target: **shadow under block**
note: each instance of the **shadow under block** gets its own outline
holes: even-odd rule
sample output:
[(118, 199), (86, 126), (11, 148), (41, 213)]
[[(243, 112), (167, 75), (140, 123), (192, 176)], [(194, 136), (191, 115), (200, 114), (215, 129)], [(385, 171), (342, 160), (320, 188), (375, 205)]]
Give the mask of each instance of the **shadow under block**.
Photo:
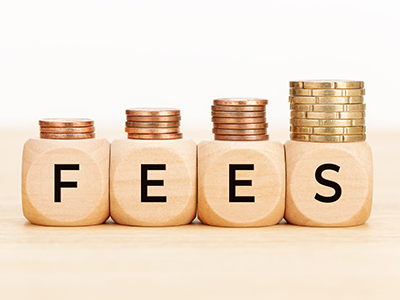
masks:
[(24, 216), (33, 224), (57, 226), (75, 226), (92, 225), (104, 223), (109, 218), (109, 161), (110, 143), (105, 139), (59, 140), (32, 138), (27, 141), (24, 146), (22, 168), (22, 200)]
[(315, 226), (350, 226), (364, 224), (370, 216), (373, 190), (373, 173), (371, 148), (366, 142), (344, 143), (318, 143), (290, 141), (285, 143), (287, 174), (287, 193), (285, 219), (290, 223), (298, 225)]
[(285, 166), (284, 147), (280, 142), (272, 141), (256, 141), (252, 142), (242, 141), (236, 142), (228, 141), (204, 140), (198, 146), (198, 188), (198, 217), (205, 224), (230, 227), (250, 227), (274, 225), (280, 222), (284, 216), (285, 202)]
[(117, 139), (112, 142), (111, 149), (110, 182), (110, 209), (112, 219), (117, 223), (126, 225), (147, 226), (168, 226), (190, 224), (196, 216), (197, 194), (197, 148), (194, 141), (187, 139), (165, 140), (149, 140)]

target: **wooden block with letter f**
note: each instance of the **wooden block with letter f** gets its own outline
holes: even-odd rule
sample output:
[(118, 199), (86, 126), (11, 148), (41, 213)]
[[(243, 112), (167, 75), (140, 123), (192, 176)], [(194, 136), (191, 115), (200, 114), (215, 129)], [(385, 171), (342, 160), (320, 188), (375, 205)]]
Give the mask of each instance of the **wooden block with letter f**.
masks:
[(182, 139), (182, 135), (179, 131), (180, 111), (176, 109), (160, 108), (143, 108), (141, 109), (128, 109), (126, 130), (129, 139), (117, 139), (112, 142), (111, 150), (110, 181), (110, 206), (111, 216), (116, 223), (125, 225), (148, 226), (171, 226), (189, 224), (196, 216), (197, 193), (196, 144), (192, 140)]
[(226, 99), (215, 99), (212, 108), (212, 113), (214, 125), (215, 140), (206, 140), (201, 142), (198, 147), (198, 174), (199, 178), (198, 189), (198, 217), (205, 224), (230, 227), (250, 227), (274, 225), (280, 222), (284, 216), (285, 194), (285, 162), (283, 145), (279, 142), (269, 141), (267, 133), (267, 125), (265, 117), (265, 106), (268, 100), (255, 98), (230, 98)]
[(93, 121), (86, 119), (45, 119), (38, 122), (41, 126), (40, 138), (32, 138), (27, 141), (24, 146), (22, 168), (22, 196), (23, 212), (26, 218), (33, 224), (54, 226), (77, 226), (101, 224), (109, 218), (109, 159), (110, 144), (105, 138), (95, 138)]

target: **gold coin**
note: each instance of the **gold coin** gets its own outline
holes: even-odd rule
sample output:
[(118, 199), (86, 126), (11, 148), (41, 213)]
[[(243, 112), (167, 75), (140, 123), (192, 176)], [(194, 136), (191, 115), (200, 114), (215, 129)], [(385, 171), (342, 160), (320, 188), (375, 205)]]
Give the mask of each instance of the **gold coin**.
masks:
[(181, 120), (181, 116), (169, 116), (151, 117), (145, 117), (141, 116), (139, 117), (135, 116), (127, 115), (127, 121), (134, 122), (176, 122)]
[(79, 133), (71, 134), (53, 133), (40, 133), (40, 138), (47, 139), (88, 139), (93, 138), (95, 137), (95, 133)]
[(334, 119), (329, 120), (325, 119), (299, 119), (293, 118), (291, 119), (290, 120), (290, 125), (294, 126), (315, 127), (343, 127), (360, 126), (364, 126), (365, 124), (365, 119), (357, 119), (353, 120), (349, 119), (344, 119), (340, 120)]
[(41, 127), (40, 130), (41, 133), (62, 133), (66, 134), (71, 133), (92, 133), (95, 131), (95, 127)]
[(217, 135), (217, 134), (214, 136), (215, 140), (237, 141), (258, 141), (267, 140), (269, 139), (269, 135), (239, 135), (235, 136), (231, 135)]
[(303, 134), (291, 133), (290, 135), (290, 139), (293, 140), (298, 141), (302, 141), (306, 142), (310, 140), (309, 139), (310, 135), (308, 134)]
[(316, 128), (314, 127), (308, 127), (294, 126), (290, 126), (290, 132), (296, 134), (312, 134), (313, 132), (313, 128)]
[(345, 128), (344, 133), (346, 135), (361, 134), (365, 134), (366, 132), (366, 127), (364, 126), (354, 126), (356, 127), (351, 127)]
[(94, 126), (94, 121), (90, 119), (80, 118), (44, 118), (46, 119), (39, 120), (39, 125), (42, 127), (90, 127)]
[(180, 122), (137, 122), (127, 122), (125, 123), (126, 127), (139, 128), (169, 128), (178, 127), (180, 126)]
[[(320, 120), (303, 119), (291, 118), (290, 121), (290, 125), (295, 126), (301, 126), (310, 127), (321, 126), (320, 124)], [(348, 125), (346, 126), (350, 126), (352, 125)]]
[(291, 126), (289, 130), (293, 133), (304, 134), (329, 135), (344, 135), (363, 134), (366, 132), (366, 128), (364, 126), (356, 127), (303, 127)]
[(212, 111), (212, 115), (213, 117), (232, 118), (242, 118), (244, 117), (249, 118), (247, 117), (253, 118), (260, 117), (264, 117), (266, 116), (266, 112), (265, 111), (255, 112), (230, 112), (216, 111)]
[(318, 126), (327, 127), (346, 127), (353, 126), (353, 120), (319, 120), (320, 125)]
[(290, 103), (290, 108), (291, 110), (300, 111), (306, 112), (314, 110), (313, 109), (313, 105), (309, 104), (296, 104), (292, 103), (291, 105)]
[(290, 115), (292, 119), (293, 118), (297, 118), (302, 119), (307, 118), (307, 113), (303, 111), (291, 111)]
[(363, 96), (347, 97), (321, 97), (299, 96), (290, 96), (289, 98), (289, 102), (291, 103), (306, 104), (360, 104), (364, 102), (364, 100)]
[(291, 89), (292, 88), (305, 89), (359, 89), (364, 88), (364, 83), (363, 81), (341, 80), (307, 80), (303, 81), (291, 81), (290, 84)]
[(365, 119), (354, 119), (356, 120), (352, 120), (352, 126), (364, 126), (365, 124)]
[(238, 112), (250, 112), (261, 111), (265, 111), (265, 105), (249, 106), (237, 106), (219, 105), (212, 105), (212, 111), (224, 111), (229, 112), (227, 111)]
[(212, 132), (215, 134), (220, 135), (234, 135), (232, 136), (241, 135), (259, 135), (263, 134), (263, 135), (267, 133), (267, 130), (265, 129), (258, 129), (250, 130), (242, 129), (244, 130), (236, 129), (231, 129), (233, 130), (227, 129), (219, 129), (213, 128)]
[(161, 134), (144, 134), (128, 133), (128, 138), (131, 139), (153, 140), (164, 140), (177, 139), (181, 139), (183, 135), (182, 134), (182, 133)]
[(252, 130), (259, 129), (268, 128), (268, 123), (264, 123), (246, 124), (237, 124), (219, 123), (214, 123), (213, 125), (215, 129), (229, 129), (248, 130)]
[(125, 130), (125, 132), (129, 133), (146, 134), (156, 134), (175, 133), (179, 133), (180, 130), (179, 127), (173, 128), (136, 128), (126, 127)]
[(149, 116), (147, 117), (154, 116), (176, 116), (180, 115), (180, 110), (175, 108), (132, 108), (126, 110), (126, 114), (128, 115), (137, 116)]
[(334, 97), (364, 96), (365, 94), (365, 89), (291, 89), (290, 91), (290, 95), (293, 96), (314, 96), (321, 97), (325, 96)]
[(313, 142), (356, 142), (363, 141), (367, 138), (365, 134), (361, 134), (359, 135), (310, 135), (310, 141)]
[(302, 104), (292, 103), (290, 106), (291, 109), (295, 111), (308, 111), (329, 112), (360, 112), (365, 111), (367, 105), (363, 104)]
[(309, 119), (358, 119), (365, 118), (365, 113), (363, 112), (306, 112), (306, 117)]
[(366, 137), (366, 135), (365, 134), (351, 135), (315, 135), (309, 134), (311, 135), (303, 134), (296, 134), (294, 133), (290, 135), (291, 140), (310, 142), (356, 142), (365, 141)]
[(218, 99), (214, 99), (213, 103), (215, 104), (213, 105), (230, 106), (252, 106), (265, 105), (269, 104), (267, 99), (257, 98), (220, 98)]

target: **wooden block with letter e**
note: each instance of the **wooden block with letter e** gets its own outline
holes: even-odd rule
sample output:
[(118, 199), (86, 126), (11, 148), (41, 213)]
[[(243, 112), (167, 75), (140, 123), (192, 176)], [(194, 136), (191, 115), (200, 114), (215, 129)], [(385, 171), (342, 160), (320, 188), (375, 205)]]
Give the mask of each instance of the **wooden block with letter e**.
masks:
[(283, 145), (279, 142), (268, 141), (267, 126), (265, 118), (265, 106), (268, 100), (255, 98), (227, 98), (223, 99), (215, 99), (212, 108), (212, 113), (214, 125), (215, 140), (202, 141), (198, 147), (198, 217), (203, 223), (216, 226), (239, 227), (251, 227), (273, 225), (278, 223), (283, 219), (285, 200), (285, 162)]
[(117, 139), (112, 142), (111, 150), (110, 195), (110, 206), (111, 216), (116, 223), (127, 225), (148, 226), (167, 226), (188, 224), (195, 218), (196, 210), (196, 145), (194, 141), (185, 139), (169, 140), (154, 140), (150, 141), (126, 139)]
[(373, 185), (372, 154), (370, 146), (366, 142), (344, 143), (316, 143), (293, 141), (289, 141), (285, 144), (287, 171), (287, 194), (285, 219), (293, 224), (312, 226), (349, 226), (363, 224), (369, 217), (371, 210)]
[(22, 194), (23, 212), (26, 218), (33, 224), (56, 226), (77, 226), (101, 224), (109, 218), (109, 158), (110, 144), (106, 139), (94, 137), (93, 121), (85, 119), (45, 119), (40, 121), (41, 129), (41, 138), (31, 138), (24, 144), (22, 170)]
[(179, 129), (180, 111), (175, 109), (155, 109), (145, 108), (127, 110), (127, 125), (128, 139), (117, 139), (112, 142), (111, 151), (110, 178), (110, 206), (111, 216), (116, 223), (127, 225), (146, 226), (168, 226), (189, 224), (196, 216), (197, 192), (196, 145), (193, 140), (183, 139)]
[(215, 141), (201, 141), (198, 147), (199, 180), (198, 203), (198, 217), (205, 224), (230, 227), (250, 227), (274, 225), (280, 222), (284, 216), (285, 194), (285, 162), (283, 145), (279, 142), (271, 141), (243, 142)]

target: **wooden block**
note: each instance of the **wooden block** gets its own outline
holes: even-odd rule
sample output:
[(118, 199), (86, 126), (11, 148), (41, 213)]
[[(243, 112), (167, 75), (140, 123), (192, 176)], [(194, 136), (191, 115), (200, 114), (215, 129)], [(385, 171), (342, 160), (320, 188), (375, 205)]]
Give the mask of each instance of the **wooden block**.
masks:
[(197, 192), (196, 145), (192, 140), (185, 139), (167, 140), (149, 140), (117, 139), (112, 142), (111, 151), (110, 182), (110, 204), (111, 216), (116, 223), (127, 225), (148, 226), (168, 226), (188, 224), (196, 217)]
[(233, 227), (251, 227), (273, 225), (278, 223), (283, 219), (285, 202), (285, 162), (283, 145), (279, 142), (271, 141), (238, 142), (206, 140), (201, 142), (198, 147), (198, 202), (198, 217), (203, 223), (211, 225)]
[(22, 196), (23, 212), (26, 218), (33, 224), (57, 226), (78, 226), (100, 224), (105, 222), (109, 216), (109, 159), (110, 143), (105, 139), (59, 140), (32, 138), (25, 143), (23, 152), (22, 173)]
[(287, 171), (287, 189), (285, 218), (289, 223), (308, 226), (350, 226), (363, 224), (370, 216), (372, 202), (373, 182), (372, 154), (370, 146), (365, 142), (343, 143), (318, 143), (290, 141), (285, 143)]

